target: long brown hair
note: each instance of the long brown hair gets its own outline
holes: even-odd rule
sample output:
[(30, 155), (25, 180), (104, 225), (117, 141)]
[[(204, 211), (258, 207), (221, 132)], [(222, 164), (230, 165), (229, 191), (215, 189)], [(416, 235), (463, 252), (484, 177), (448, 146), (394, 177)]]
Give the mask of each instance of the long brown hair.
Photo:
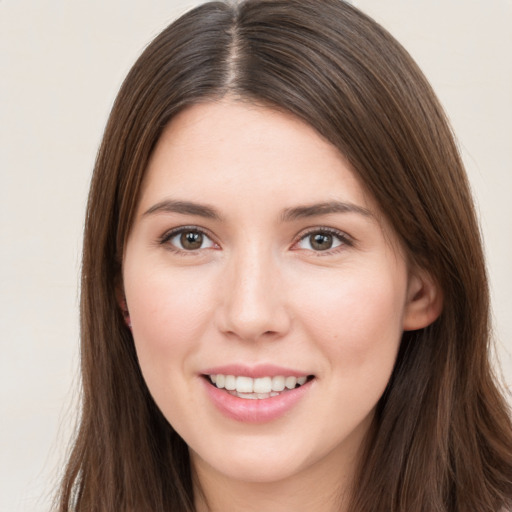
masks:
[(119, 286), (122, 256), (148, 160), (162, 131), (175, 114), (190, 104), (218, 99), (227, 94), (292, 113), (306, 121), (343, 153), (389, 219), (411, 260), (431, 274), (442, 290), (445, 304), (441, 316), (425, 330), (404, 333), (394, 372), (379, 406), (358, 470), (350, 511), (373, 512), (377, 509), (392, 512), (495, 512), (512, 506), (512, 430), (509, 410), (496, 385), (489, 362), (489, 297), (480, 237), (465, 172), (444, 113), (424, 76), (404, 49), (381, 26), (341, 0), (250, 0), (235, 5), (214, 1), (194, 9), (165, 29), (147, 48), (128, 74), (113, 108), (96, 162), (89, 198), (84, 239), (81, 297), (81, 355), (83, 386), (80, 426), (62, 485), (59, 511), (193, 511), (193, 487), (187, 447), (155, 406), (141, 375), (131, 335), (124, 323), (115, 293)]

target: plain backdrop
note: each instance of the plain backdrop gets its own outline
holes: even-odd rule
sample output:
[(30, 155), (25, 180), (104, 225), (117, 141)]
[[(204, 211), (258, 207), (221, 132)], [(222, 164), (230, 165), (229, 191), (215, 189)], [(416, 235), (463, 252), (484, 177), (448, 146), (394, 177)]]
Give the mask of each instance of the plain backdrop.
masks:
[[(0, 510), (7, 512), (48, 510), (76, 414), (78, 379), (78, 286), (83, 216), (91, 171), (106, 119), (121, 81), (146, 44), (175, 17), (199, 2), (171, 0), (0, 0), (0, 96), (1, 100), (0, 167), (0, 346)], [(471, 181), (481, 219), (492, 286), (497, 350), (508, 387), (512, 384), (512, 59), (512, 0), (357, 0), (352, 2), (387, 27), (412, 54), (431, 81), (451, 119)]]

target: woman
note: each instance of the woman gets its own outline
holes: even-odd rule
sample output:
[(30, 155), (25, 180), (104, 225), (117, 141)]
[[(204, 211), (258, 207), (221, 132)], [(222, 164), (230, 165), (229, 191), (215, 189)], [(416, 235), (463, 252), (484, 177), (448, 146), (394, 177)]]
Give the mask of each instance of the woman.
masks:
[(80, 428), (63, 483), (60, 510), (195, 511), (237, 510), (394, 511), (501, 511), (512, 507), (512, 430), (508, 408), (495, 383), (488, 362), (489, 325), (486, 275), (478, 228), (464, 171), (446, 119), (429, 85), (410, 57), (388, 33), (354, 8), (338, 0), (250, 0), (234, 6), (219, 2), (205, 4), (180, 18), (155, 39), (133, 67), (121, 89), (108, 122), (91, 185), (84, 242), (81, 315), (82, 338), (83, 408)]

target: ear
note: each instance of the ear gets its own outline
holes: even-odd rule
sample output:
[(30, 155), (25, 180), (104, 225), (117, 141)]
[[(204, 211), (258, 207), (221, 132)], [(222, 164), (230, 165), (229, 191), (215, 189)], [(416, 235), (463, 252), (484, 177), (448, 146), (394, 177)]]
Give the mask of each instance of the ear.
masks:
[(416, 269), (410, 271), (407, 294), (407, 302), (405, 307), (403, 323), (403, 329), (407, 331), (416, 330), (423, 328), (431, 324), (438, 318), (441, 313), (443, 305), (443, 295), (439, 285), (428, 272), (422, 269)]
[(118, 285), (116, 288), (116, 299), (119, 306), (123, 315), (125, 323), (130, 330), (132, 329), (131, 321), (129, 312), (125, 295), (122, 286)]

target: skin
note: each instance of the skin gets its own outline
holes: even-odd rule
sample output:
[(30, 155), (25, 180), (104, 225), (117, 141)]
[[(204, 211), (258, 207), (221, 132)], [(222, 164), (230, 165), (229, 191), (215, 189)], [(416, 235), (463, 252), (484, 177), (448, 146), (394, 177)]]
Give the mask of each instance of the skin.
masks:
[[(147, 169), (135, 219), (124, 253), (123, 270), (124, 289), (140, 366), (149, 389), (164, 415), (188, 444), (195, 478), (198, 510), (314, 511), (342, 510), (358, 458), (377, 403), (391, 375), (403, 329), (419, 329), (434, 320), (440, 310), (435, 288), (426, 275), (409, 267), (396, 236), (341, 154), (306, 124), (295, 117), (233, 99), (191, 106), (173, 119), (160, 138)], [(275, 364), (315, 375), (305, 394), (292, 409), (278, 419), (258, 424), (236, 421), (223, 415), (213, 404), (205, 391), (204, 368), (228, 364)], [(291, 209), (336, 201), (349, 205), (349, 211), (323, 212), (283, 219)], [(171, 231), (181, 227), (205, 233), (197, 250), (180, 244), (181, 234)], [(170, 200), (205, 205), (217, 215), (209, 218), (199, 211), (157, 207)], [(332, 236), (332, 248), (321, 250), (312, 245), (312, 234)]]

